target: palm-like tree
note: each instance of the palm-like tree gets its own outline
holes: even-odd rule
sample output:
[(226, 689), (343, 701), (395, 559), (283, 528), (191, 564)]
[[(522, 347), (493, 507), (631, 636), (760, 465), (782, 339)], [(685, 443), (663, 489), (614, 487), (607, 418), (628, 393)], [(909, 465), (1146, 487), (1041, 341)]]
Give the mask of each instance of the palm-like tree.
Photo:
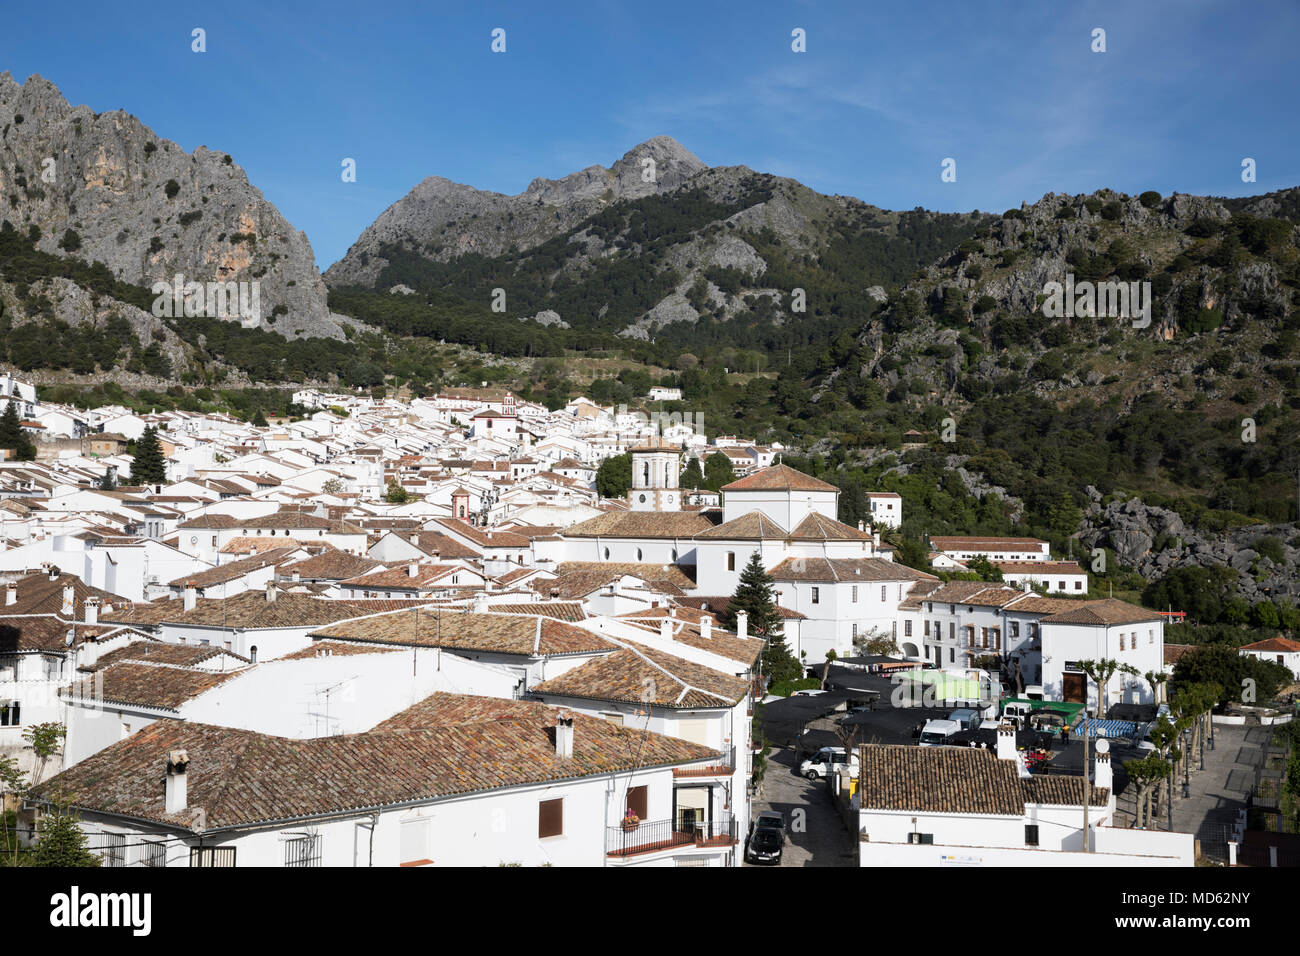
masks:
[(1106, 703), (1109, 681), (1116, 671), (1125, 666), (1112, 659), (1102, 659), (1100, 660), (1087, 660), (1080, 662), (1079, 668), (1092, 680), (1097, 684), (1099, 697), (1098, 706), (1098, 719), (1104, 719), (1106, 712)]

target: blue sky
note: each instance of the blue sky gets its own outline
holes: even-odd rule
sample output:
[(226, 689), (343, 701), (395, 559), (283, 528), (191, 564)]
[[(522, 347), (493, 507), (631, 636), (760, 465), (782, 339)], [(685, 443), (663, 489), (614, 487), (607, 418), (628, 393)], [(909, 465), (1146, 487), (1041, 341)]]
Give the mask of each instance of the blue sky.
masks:
[[(53, 7), (11, 6), (0, 39), (0, 67), (21, 81), (36, 72), (57, 84), (70, 101), (101, 111), (123, 108), (189, 151), (201, 145), (231, 153), (266, 196), (310, 239), (322, 269), (337, 259), (380, 212), (429, 174), (507, 193), (518, 193), (536, 176), (557, 177), (596, 163), (607, 166), (636, 144), (661, 133), (672, 136), (710, 165), (742, 164), (890, 208), (999, 211), (1050, 192), (1153, 189), (1232, 196), (1266, 192), (1300, 184), (1300, 137), (1295, 104), (1300, 5), (1291, 0), (1257, 2), (1021, 0), (876, 3), (753, 2), (355, 3), (332, 2), (90, 3), (78, 0)], [(1257, 160), (1257, 183), (1241, 182), (1242, 158)], [(506, 29), (506, 53), (491, 53), (491, 30)], [(956, 159), (957, 182), (940, 182), (941, 161)], [(190, 51), (194, 27), (206, 29), (207, 53)], [(807, 53), (791, 52), (791, 30), (806, 30)], [(356, 159), (357, 182), (341, 182), (340, 162)], [(1090, 51), (1094, 28), (1106, 30), (1106, 53)]]

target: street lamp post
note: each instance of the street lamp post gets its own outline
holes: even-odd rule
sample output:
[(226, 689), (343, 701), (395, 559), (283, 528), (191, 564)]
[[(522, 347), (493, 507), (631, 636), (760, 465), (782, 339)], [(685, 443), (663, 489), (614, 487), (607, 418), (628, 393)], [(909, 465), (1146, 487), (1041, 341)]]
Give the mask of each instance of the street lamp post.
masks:
[(1183, 731), (1183, 761), (1184, 767), (1183, 798), (1187, 800), (1190, 796), (1190, 768), (1189, 759), (1190, 755), (1188, 751), (1190, 747), (1190, 728)]

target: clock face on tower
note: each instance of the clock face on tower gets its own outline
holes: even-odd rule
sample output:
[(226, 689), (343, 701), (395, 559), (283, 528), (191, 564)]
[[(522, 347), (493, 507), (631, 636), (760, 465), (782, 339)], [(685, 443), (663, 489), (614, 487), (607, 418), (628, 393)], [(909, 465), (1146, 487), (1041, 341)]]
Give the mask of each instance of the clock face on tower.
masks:
[(639, 501), (644, 504), (647, 500), (647, 497), (644, 493), (639, 496)]

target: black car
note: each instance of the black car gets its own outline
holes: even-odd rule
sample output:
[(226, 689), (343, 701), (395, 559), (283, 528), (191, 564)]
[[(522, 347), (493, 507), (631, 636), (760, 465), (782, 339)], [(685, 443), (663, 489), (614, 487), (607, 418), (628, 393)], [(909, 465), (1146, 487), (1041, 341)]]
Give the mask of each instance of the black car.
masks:
[(750, 839), (746, 852), (746, 861), (757, 864), (768, 864), (775, 865), (780, 863), (785, 839), (782, 831), (772, 827), (760, 827), (755, 830)]

